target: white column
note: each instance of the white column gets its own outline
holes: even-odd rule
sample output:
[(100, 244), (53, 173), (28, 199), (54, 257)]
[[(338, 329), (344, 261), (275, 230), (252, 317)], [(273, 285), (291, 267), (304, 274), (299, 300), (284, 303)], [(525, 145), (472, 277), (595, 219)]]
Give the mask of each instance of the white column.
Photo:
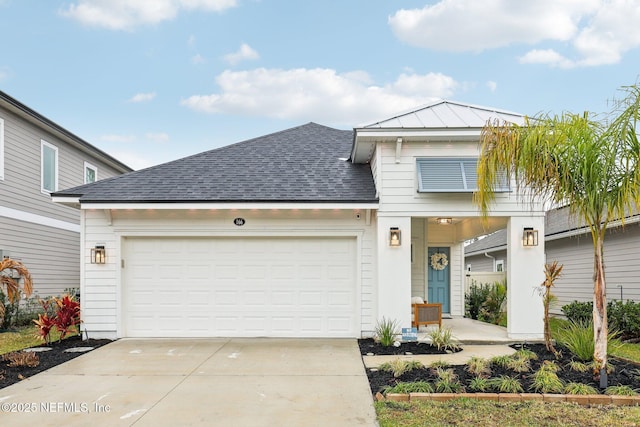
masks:
[[(507, 228), (508, 240), (507, 245), (508, 257), (507, 274), (508, 298), (507, 305), (508, 337), (515, 339), (542, 339), (544, 330), (543, 316), (544, 312), (542, 300), (539, 291), (540, 286), (544, 279), (545, 254), (544, 249), (544, 216), (528, 216), (524, 217), (511, 217)], [(523, 232), (525, 227), (530, 227), (538, 231), (538, 245), (530, 247), (523, 246)]]
[[(398, 321), (400, 327), (411, 327), (411, 217), (378, 217), (378, 300), (378, 321), (384, 318)], [(397, 227), (401, 232), (401, 246), (390, 246), (390, 231), (391, 227)]]

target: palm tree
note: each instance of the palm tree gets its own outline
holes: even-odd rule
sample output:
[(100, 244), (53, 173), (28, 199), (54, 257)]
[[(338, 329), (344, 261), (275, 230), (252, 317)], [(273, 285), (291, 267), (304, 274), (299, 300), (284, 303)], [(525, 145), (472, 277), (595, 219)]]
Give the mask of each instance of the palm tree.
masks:
[[(20, 301), (22, 293), (27, 297), (31, 295), (33, 288), (31, 275), (25, 266), (20, 262), (9, 258), (5, 258), (0, 261), (0, 275), (0, 291), (3, 287), (8, 302), (14, 304)], [(5, 313), (5, 307), (2, 301), (0, 301), (0, 325), (3, 322)], [(14, 278), (13, 272), (17, 273), (18, 278)], [(23, 278), (21, 290), (20, 276)]]
[(501, 175), (506, 172), (515, 180), (517, 189), (528, 200), (557, 205), (568, 204), (572, 215), (590, 228), (594, 250), (594, 294), (593, 298), (594, 360), (606, 385), (607, 341), (606, 287), (603, 257), (603, 244), (608, 223), (614, 220), (623, 220), (634, 209), (640, 207), (640, 146), (637, 133), (637, 123), (640, 116), (640, 89), (635, 85), (622, 88), (624, 98), (614, 102), (612, 111), (601, 120), (595, 120), (596, 116), (586, 112), (582, 114), (542, 115), (526, 120), (522, 126), (504, 122), (488, 122), (482, 132), (480, 145), (481, 153), (478, 165), (478, 188), (475, 199), (483, 215), (487, 215), (495, 196), (493, 190)]

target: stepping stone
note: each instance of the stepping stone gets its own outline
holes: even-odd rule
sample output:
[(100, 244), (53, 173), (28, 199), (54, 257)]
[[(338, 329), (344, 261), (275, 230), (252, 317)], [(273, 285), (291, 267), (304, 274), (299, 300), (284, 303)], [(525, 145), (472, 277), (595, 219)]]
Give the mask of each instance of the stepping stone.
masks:
[(64, 350), (64, 352), (71, 353), (81, 353), (90, 351), (94, 349), (94, 347), (73, 347), (75, 348), (71, 348)]
[(29, 348), (22, 350), (25, 352), (34, 352), (32, 353), (44, 352), (52, 350), (52, 348), (48, 347), (37, 347), (33, 348)]

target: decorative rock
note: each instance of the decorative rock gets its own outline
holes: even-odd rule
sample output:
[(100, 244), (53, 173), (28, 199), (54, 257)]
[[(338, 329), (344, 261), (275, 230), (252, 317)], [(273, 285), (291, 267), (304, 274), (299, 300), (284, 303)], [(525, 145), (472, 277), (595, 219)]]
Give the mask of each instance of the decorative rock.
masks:
[(375, 396), (376, 400), (379, 401), (384, 401), (385, 399), (385, 397), (381, 394), (383, 393), (377, 392)]
[(365, 355), (369, 356), (374, 356), (375, 354), (371, 352), (370, 352)]
[(401, 346), (401, 342), (399, 341), (395, 341), (393, 344), (393, 346), (397, 348)]
[(411, 352), (405, 352), (405, 355), (413, 355), (413, 353)]
[(35, 347), (33, 348), (29, 348), (22, 350), (25, 352), (32, 352), (36, 353), (40, 352), (44, 352), (52, 350), (52, 348), (48, 347)]
[(75, 348), (71, 348), (64, 350), (64, 352), (69, 353), (81, 353), (90, 351), (94, 349), (94, 347), (73, 347)]

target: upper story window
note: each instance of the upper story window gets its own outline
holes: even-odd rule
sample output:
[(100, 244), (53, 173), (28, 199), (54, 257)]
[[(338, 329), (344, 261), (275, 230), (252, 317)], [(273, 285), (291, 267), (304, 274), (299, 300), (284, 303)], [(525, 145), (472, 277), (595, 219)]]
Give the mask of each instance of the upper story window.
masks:
[(95, 182), (97, 179), (97, 173), (98, 175), (97, 167), (94, 166), (89, 163), (85, 162), (84, 165), (84, 183), (86, 184)]
[[(418, 187), (418, 192), (424, 193), (437, 192), (443, 193), (466, 192), (472, 192), (477, 191), (477, 157), (458, 157), (456, 158), (417, 158)], [(499, 186), (493, 190), (499, 192), (506, 192), (510, 191), (507, 178), (504, 176)]]
[(0, 120), (0, 180), (4, 180), (4, 151), (5, 153), (4, 144), (4, 121), (1, 117)]
[(41, 139), (41, 188), (42, 192), (47, 193), (57, 191), (58, 185), (58, 148), (55, 146)]

